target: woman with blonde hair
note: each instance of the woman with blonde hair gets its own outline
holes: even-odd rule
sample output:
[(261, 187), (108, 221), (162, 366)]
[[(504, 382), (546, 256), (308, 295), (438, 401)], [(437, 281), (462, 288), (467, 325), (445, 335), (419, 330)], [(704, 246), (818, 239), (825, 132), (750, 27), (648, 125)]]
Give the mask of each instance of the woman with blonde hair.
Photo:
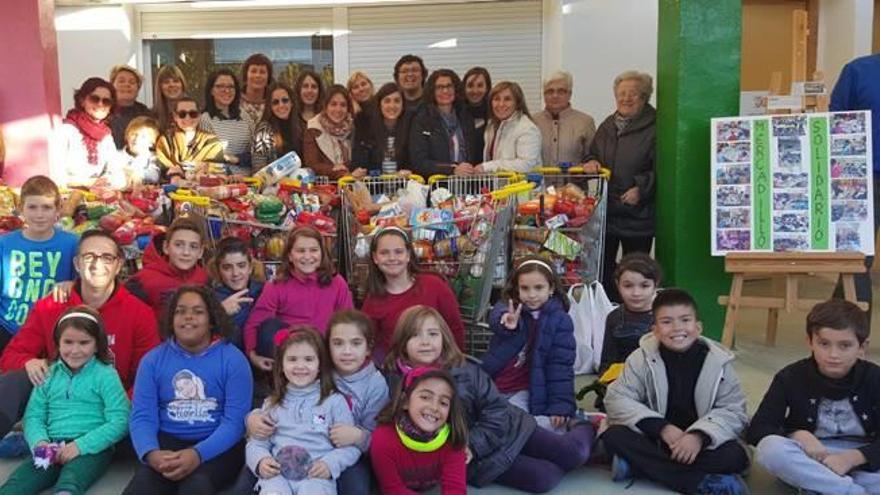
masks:
[(531, 119), (521, 87), (516, 82), (502, 81), (494, 86), (489, 94), (490, 108), (490, 117), (484, 133), (485, 144), (483, 152), (484, 162), (473, 169), (477, 173), (505, 170), (520, 172), (526, 172), (540, 164), (541, 156), (541, 132)]
[(160, 127), (164, 132), (172, 122), (172, 115), (173, 111), (172, 106), (177, 98), (179, 98), (187, 92), (187, 83), (181, 70), (176, 65), (167, 65), (160, 68), (155, 79), (154, 96), (153, 101), (154, 103), (153, 112), (156, 116), (159, 123)]
[(367, 106), (369, 101), (373, 98), (375, 89), (372, 81), (366, 72), (358, 70), (352, 72), (347, 82), (346, 87), (350, 94), (353, 101), (353, 114), (358, 115)]

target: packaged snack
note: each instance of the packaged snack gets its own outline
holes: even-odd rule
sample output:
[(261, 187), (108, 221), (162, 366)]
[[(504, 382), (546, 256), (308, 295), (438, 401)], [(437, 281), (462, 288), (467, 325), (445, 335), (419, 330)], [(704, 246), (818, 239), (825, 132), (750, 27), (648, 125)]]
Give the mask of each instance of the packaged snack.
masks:
[(578, 242), (557, 230), (551, 230), (543, 246), (547, 249), (570, 260), (574, 260), (580, 251), (582, 246)]

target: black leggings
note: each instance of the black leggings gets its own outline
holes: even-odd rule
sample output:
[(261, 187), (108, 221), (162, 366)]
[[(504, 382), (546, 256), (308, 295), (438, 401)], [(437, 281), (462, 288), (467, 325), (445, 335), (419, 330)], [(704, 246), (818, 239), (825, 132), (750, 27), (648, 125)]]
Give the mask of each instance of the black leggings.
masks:
[[(244, 462), (244, 439), (237, 444), (219, 456), (199, 465), (197, 469), (184, 479), (177, 481), (171, 481), (145, 463), (139, 465), (135, 474), (124, 491), (124, 495), (212, 495), (229, 485), (234, 481)], [(161, 449), (176, 451), (192, 447), (194, 443), (178, 439), (160, 431), (158, 440)]]
[[(6, 435), (17, 422), (22, 418), (33, 387), (27, 375), (27, 372), (23, 370), (14, 370), (0, 375), (0, 418), (0, 438)], [(5, 333), (1, 329), (0, 333)]]

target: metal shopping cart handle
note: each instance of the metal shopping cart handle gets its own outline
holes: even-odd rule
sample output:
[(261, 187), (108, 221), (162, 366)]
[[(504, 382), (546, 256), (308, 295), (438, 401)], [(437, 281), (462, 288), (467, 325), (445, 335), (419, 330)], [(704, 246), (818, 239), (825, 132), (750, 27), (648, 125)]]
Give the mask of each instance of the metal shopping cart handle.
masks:
[[(567, 168), (565, 173), (561, 167), (544, 166), (535, 168), (530, 171), (543, 174), (560, 174), (564, 173), (573, 174), (586, 174), (582, 166), (575, 166)], [(600, 167), (599, 171), (597, 175), (601, 176), (607, 180), (611, 178), (611, 170), (605, 167)]]
[(337, 180), (340, 187), (359, 181), (358, 180), (370, 182), (387, 181), (405, 179), (411, 179), (421, 184), (425, 184), (425, 180), (422, 176), (415, 174), (411, 174), (406, 176), (393, 174), (384, 174), (377, 176), (370, 176), (358, 179), (350, 175), (344, 176)]

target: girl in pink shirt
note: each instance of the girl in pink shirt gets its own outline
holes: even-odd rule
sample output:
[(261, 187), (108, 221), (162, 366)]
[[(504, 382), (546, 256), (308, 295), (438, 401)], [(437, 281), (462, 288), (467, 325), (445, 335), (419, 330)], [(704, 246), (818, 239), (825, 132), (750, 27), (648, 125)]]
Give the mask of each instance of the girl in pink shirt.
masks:
[(289, 235), (285, 245), (283, 261), (274, 281), (267, 284), (250, 314), (244, 330), (244, 342), (248, 357), (256, 368), (271, 371), (275, 345), (274, 338), (278, 332), (298, 324), (309, 324), (324, 332), (331, 316), (336, 310), (353, 308), (352, 295), (344, 278), (337, 274), (320, 233), (312, 227), (305, 226), (294, 229)]

